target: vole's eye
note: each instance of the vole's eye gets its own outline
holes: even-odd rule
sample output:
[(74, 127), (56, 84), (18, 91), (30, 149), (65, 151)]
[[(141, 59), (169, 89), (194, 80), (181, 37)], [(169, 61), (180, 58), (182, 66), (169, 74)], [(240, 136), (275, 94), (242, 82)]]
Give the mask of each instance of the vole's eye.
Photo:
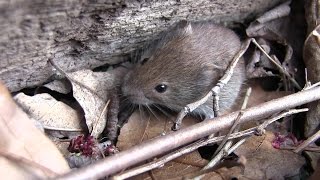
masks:
[(167, 87), (168, 86), (164, 84), (160, 84), (156, 86), (155, 89), (156, 91), (160, 93), (164, 93), (166, 91)]
[(145, 64), (149, 59), (150, 58), (145, 58), (141, 61), (141, 65)]

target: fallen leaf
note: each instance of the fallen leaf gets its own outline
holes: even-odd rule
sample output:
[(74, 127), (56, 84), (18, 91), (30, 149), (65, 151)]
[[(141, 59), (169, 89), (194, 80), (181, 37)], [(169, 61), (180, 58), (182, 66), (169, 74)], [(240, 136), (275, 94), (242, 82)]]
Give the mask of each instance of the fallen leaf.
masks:
[(102, 112), (105, 107), (108, 99), (108, 91), (116, 87), (121, 81), (123, 75), (124, 75), (127, 69), (120, 67), (113, 70), (105, 72), (94, 72), (90, 70), (83, 70), (67, 74), (73, 79), (69, 81), (71, 81), (73, 89), (73, 94), (75, 98), (79, 103), (83, 109), (85, 114), (86, 123), (90, 132), (92, 136), (97, 137), (102, 133), (105, 127), (106, 123), (106, 112)]
[[(37, 94), (33, 96), (29, 96), (22, 93), (18, 93), (14, 98), (15, 100), (26, 113), (30, 116), (38, 121), (43, 125), (45, 129), (48, 129), (55, 131), (55, 137), (68, 137), (68, 130), (72, 130), (81, 131), (81, 124), (80, 126), (81, 117), (78, 112), (62, 102), (57, 100), (50, 95), (45, 93), (41, 94)], [(59, 131), (64, 129), (67, 131)]]
[[(1, 179), (42, 179), (54, 176), (39, 170), (39, 168), (35, 168), (29, 164), (23, 163), (22, 159), (26, 159), (30, 161), (34, 164), (38, 164), (43, 166), (58, 174), (64, 173), (70, 170), (64, 159), (53, 143), (38, 129), (34, 126), (32, 121), (28, 117), (13, 101), (7, 89), (0, 83), (0, 137), (1, 135), (0, 144), (1, 149), (0, 166)], [(20, 158), (20, 160), (14, 161), (5, 158), (4, 153), (9, 154)]]
[(292, 93), (293, 92), (287, 91), (267, 91), (263, 90), (261, 86), (259, 85), (258, 81), (252, 81), (250, 84), (251, 89), (252, 87), (252, 92), (249, 98), (247, 107), (249, 108), (271, 100), (274, 99), (278, 98), (283, 97)]
[(291, 151), (285, 150), (281, 150), (273, 148), (272, 142), (275, 137), (273, 133), (267, 131), (265, 135), (259, 136), (253, 136), (248, 139), (243, 145), (238, 148), (235, 152), (238, 156), (244, 156), (247, 160), (245, 167), (244, 176), (250, 179), (285, 179), (285, 177), (290, 177), (298, 174), (300, 168), (305, 164), (305, 159), (301, 156)]

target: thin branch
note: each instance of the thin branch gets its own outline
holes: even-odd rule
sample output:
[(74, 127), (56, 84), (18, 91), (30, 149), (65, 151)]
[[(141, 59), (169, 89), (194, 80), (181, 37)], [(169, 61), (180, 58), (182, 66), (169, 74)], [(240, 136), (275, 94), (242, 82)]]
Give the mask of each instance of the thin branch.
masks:
[(183, 119), (186, 115), (194, 110), (206, 102), (207, 102), (210, 97), (213, 96), (213, 108), (215, 116), (216, 118), (219, 111), (219, 93), (226, 83), (227, 84), (232, 76), (237, 63), (246, 51), (248, 48), (251, 42), (255, 44), (266, 56), (279, 70), (279, 71), (287, 77), (293, 84), (296, 88), (300, 90), (302, 89), (301, 87), (291, 75), (266, 52), (254, 38), (250, 38), (243, 42), (241, 47), (237, 54), (236, 54), (228, 67), (225, 72), (223, 76), (207, 95), (200, 99), (195, 102), (189, 104), (180, 111), (174, 124), (172, 128), (174, 130), (179, 130)]
[[(189, 153), (192, 152), (202, 146), (203, 146), (214, 143), (224, 140), (227, 137), (224, 135), (225, 136), (213, 137), (209, 139), (200, 140), (196, 142), (177, 150), (154, 161), (135, 168), (129, 170), (125, 172), (118, 174), (113, 177), (114, 180), (126, 179), (134, 176), (151, 170), (162, 166), (166, 163), (172, 160), (181, 156)], [(261, 128), (261, 126), (265, 127), (264, 123), (260, 125), (240, 132), (234, 133), (229, 136), (227, 140), (229, 140), (241, 137), (246, 137), (256, 133), (256, 130)], [(309, 109), (294, 109), (280, 114), (276, 117), (272, 118), (271, 120), (267, 119), (266, 121), (269, 123), (273, 123), (275, 119), (279, 119), (290, 115), (307, 111)]]
[(253, 88), (249, 87), (246, 92), (243, 102), (241, 109), (243, 109), (247, 108), (247, 105), (249, 101), (249, 98), (252, 92), (252, 89)]
[[(169, 133), (166, 135), (157, 137), (144, 142), (125, 151), (123, 151), (114, 156), (109, 157), (99, 161), (95, 162), (88, 166), (74, 170), (64, 175), (60, 176), (60, 179), (96, 179), (107, 176), (141, 162), (164, 153), (165, 153), (182, 146), (188, 144), (201, 138), (207, 137), (209, 135), (231, 127), (239, 112), (237, 111), (226, 115), (218, 117), (213, 120), (207, 120), (185, 128), (179, 131)], [(271, 101), (260, 104), (260, 105), (243, 110), (243, 114), (241, 123), (262, 119), (276, 113), (320, 99), (320, 87), (316, 87), (311, 89), (310, 89), (279, 98)]]
[[(229, 137), (232, 133), (236, 132), (241, 128), (238, 125), (242, 115), (244, 114), (242, 113), (244, 112), (240, 111), (234, 123), (228, 132), (224, 139), (216, 150), (213, 156), (213, 157), (217, 155), (220, 151), (222, 149), (223, 149), (226, 144)], [(245, 109), (247, 106), (248, 100), (251, 93), (252, 89), (253, 88), (249, 87), (246, 92), (244, 100), (242, 104), (241, 110)], [(211, 168), (216, 163), (213, 163), (209, 162), (202, 170)], [(236, 130), (237, 125), (238, 127)]]
[[(320, 153), (320, 147), (306, 147), (302, 150), (307, 151), (313, 152)], [(284, 147), (280, 147), (281, 150), (294, 150), (298, 147), (292, 146), (288, 146)]]
[(320, 138), (320, 130), (318, 130), (318, 132), (313, 135), (306, 140), (301, 144), (293, 151), (296, 153), (298, 153), (304, 149), (308, 146), (315, 141)]
[[(203, 171), (214, 167), (224, 156), (221, 155), (225, 153), (224, 152), (228, 151), (229, 147), (231, 147), (231, 146), (233, 142), (230, 140), (228, 140), (229, 136), (234, 132), (237, 132), (240, 128), (240, 124), (238, 127), (238, 125), (243, 114), (243, 113), (244, 112), (240, 111), (237, 117), (232, 126), (223, 140), (215, 152), (213, 156), (214, 158), (210, 160), (210, 162), (200, 171)], [(247, 89), (246, 94), (244, 100), (242, 104), (241, 110), (245, 109), (247, 105), (249, 97), (251, 93), (251, 87)], [(194, 180), (199, 180), (204, 176), (202, 175), (199, 176), (194, 178)]]
[(276, 60), (275, 60), (269, 55), (268, 54), (260, 45), (254, 38), (249, 39), (260, 49), (273, 64), (278, 68), (281, 73), (288, 77), (289, 80), (293, 83), (296, 88), (300, 90), (302, 89), (301, 87), (291, 75), (279, 64), (278, 64)]
[(61, 131), (74, 132), (81, 132), (84, 130), (82, 129), (65, 128), (53, 127), (52, 127), (44, 125), (43, 124), (43, 128), (47, 130), (57, 131)]
[(94, 120), (92, 124), (93, 124), (93, 126), (91, 130), (91, 136), (93, 132), (96, 132), (96, 130), (98, 123), (102, 121), (103, 120), (101, 120), (104, 114), (106, 114), (106, 111), (109, 105), (110, 101), (110, 98), (106, 103), (102, 111), (99, 116), (96, 120)]
[[(223, 140), (217, 149), (214, 155), (212, 156), (216, 156), (219, 152), (219, 151), (223, 149), (224, 146), (227, 142), (228, 137), (233, 133), (239, 123), (241, 118), (243, 114), (243, 113), (244, 112), (240, 111), (232, 126), (228, 132), (225, 139)], [(211, 168), (209, 166), (210, 162), (205, 169)]]
[(66, 72), (57, 65), (56, 64), (52, 59), (49, 59), (50, 64), (61, 74), (65, 77), (70, 81), (73, 82), (78, 85), (85, 88), (86, 89), (101, 99), (105, 101), (105, 98), (103, 97), (95, 91), (88, 86), (84, 84), (72, 77)]
[(192, 179), (195, 180), (199, 180), (203, 178), (205, 176), (206, 170), (213, 168), (222, 158), (230, 154), (234, 151), (245, 142), (248, 137), (242, 139), (235, 144), (236, 145), (230, 146), (232, 145), (232, 141), (228, 141), (222, 150), (223, 151), (219, 151), (219, 153), (209, 162), (211, 163), (206, 166), (198, 173), (202, 174)]
[(218, 101), (219, 97), (219, 94), (224, 85), (228, 83), (231, 78), (233, 74), (233, 72), (238, 62), (243, 55), (246, 51), (250, 44), (250, 40), (246, 40), (242, 45), (240, 49), (237, 54), (236, 54), (228, 67), (225, 72), (223, 76), (207, 95), (195, 102), (189, 104), (182, 110), (179, 113), (172, 129), (174, 130), (178, 130), (179, 129), (183, 119), (186, 115), (194, 110), (206, 102), (212, 95), (214, 100), (213, 108), (215, 116), (217, 116), (219, 109)]

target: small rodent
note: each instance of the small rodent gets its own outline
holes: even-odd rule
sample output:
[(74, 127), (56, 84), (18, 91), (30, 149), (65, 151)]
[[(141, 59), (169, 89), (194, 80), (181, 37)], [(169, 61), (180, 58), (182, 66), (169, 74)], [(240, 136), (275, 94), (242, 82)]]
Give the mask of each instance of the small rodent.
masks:
[[(209, 23), (191, 23), (183, 21), (179, 23), (176, 27), (161, 38), (157, 43), (147, 50), (141, 55), (141, 59), (135, 66), (124, 78), (121, 90), (123, 95), (133, 104), (150, 106), (155, 105), (161, 105), (178, 112), (183, 109), (186, 105), (195, 101), (206, 95), (222, 76), (235, 55), (239, 51), (241, 43), (238, 36), (231, 30), (221, 26)], [(245, 68), (243, 60), (239, 60), (233, 75), (228, 84), (224, 86), (219, 96), (220, 98), (219, 105), (222, 112), (228, 110), (235, 102), (239, 94), (242, 85), (245, 79)], [(206, 118), (212, 118), (213, 114), (212, 107), (212, 99), (192, 112)]]

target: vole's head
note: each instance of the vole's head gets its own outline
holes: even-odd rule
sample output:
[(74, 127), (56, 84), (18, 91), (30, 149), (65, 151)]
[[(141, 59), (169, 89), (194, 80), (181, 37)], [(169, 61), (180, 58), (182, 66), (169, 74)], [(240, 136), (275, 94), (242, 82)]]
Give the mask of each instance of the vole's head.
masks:
[[(183, 23), (178, 25), (177, 29), (172, 31), (159, 42), (153, 49), (151, 55), (142, 55), (142, 58), (132, 71), (125, 76), (122, 88), (122, 94), (126, 96), (133, 104), (146, 105), (157, 104), (165, 106), (174, 110), (179, 110), (186, 105), (199, 99), (206, 94), (223, 74), (223, 72), (238, 49), (239, 41), (235, 35), (224, 29), (212, 25), (208, 26), (198, 25), (193, 28), (189, 23)], [(230, 45), (228, 38), (235, 38), (237, 41), (236, 48)], [(220, 38), (222, 32), (224, 37)]]
[(206, 71), (203, 72), (196, 70), (197, 67), (192, 68), (193, 64), (184, 64), (180, 62), (177, 62), (180, 57), (179, 53), (175, 53), (167, 54), (169, 53), (159, 54), (157, 53), (148, 59), (145, 59), (125, 76), (122, 88), (122, 92), (132, 103), (142, 105), (150, 105), (157, 104), (165, 106), (175, 110), (179, 109), (201, 97), (204, 92), (208, 90), (212, 81), (211, 77), (213, 73)]

